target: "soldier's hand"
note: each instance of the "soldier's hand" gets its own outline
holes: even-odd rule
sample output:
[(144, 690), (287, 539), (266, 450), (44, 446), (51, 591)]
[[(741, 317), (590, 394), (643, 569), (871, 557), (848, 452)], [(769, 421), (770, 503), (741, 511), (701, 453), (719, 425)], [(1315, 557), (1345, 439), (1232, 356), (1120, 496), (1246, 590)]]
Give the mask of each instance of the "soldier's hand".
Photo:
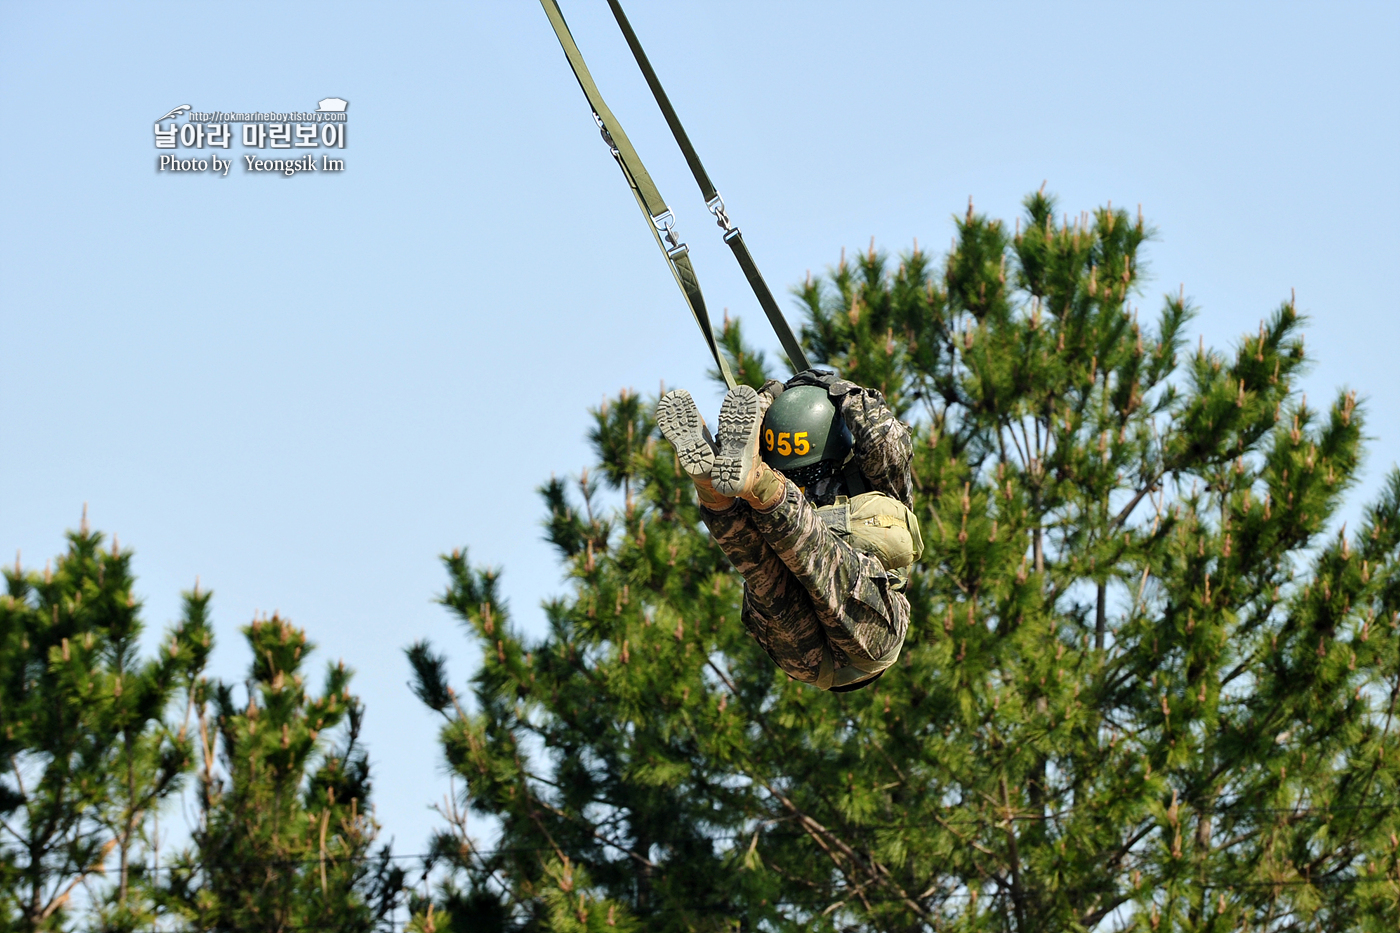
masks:
[(819, 387), (826, 389), (830, 398), (834, 401), (838, 401), (849, 392), (859, 389), (858, 385), (842, 379), (834, 372), (827, 370), (812, 369), (799, 373), (790, 379), (786, 385), (791, 388), (799, 385)]

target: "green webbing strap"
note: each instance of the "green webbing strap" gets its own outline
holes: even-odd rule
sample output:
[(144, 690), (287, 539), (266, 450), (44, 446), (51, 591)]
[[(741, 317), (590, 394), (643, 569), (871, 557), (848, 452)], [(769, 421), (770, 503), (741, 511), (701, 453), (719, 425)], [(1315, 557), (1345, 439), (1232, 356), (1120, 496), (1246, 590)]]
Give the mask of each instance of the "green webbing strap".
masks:
[(715, 340), (699, 284), (688, 256), (688, 249), (674, 230), (674, 217), (622, 128), (601, 97), (581, 54), (568, 29), (556, 0), (540, 0), (574, 74), (592, 109), (594, 118), (620, 167), (676, 280), (722, 376), (728, 387), (733, 388), (736, 384), (728, 365)]
[(811, 366), (755, 263), (738, 228), (728, 219), (723, 201), (716, 190), (669, 100), (618, 0), (608, 0), (609, 5), (640, 68), (696, 180), (706, 204), (722, 231), (725, 242), (729, 245), (776, 334), (783, 349), (797, 372), (809, 370)]
[(849, 496), (854, 497), (870, 491), (866, 482), (852, 454), (842, 465), (842, 475), (846, 485)]

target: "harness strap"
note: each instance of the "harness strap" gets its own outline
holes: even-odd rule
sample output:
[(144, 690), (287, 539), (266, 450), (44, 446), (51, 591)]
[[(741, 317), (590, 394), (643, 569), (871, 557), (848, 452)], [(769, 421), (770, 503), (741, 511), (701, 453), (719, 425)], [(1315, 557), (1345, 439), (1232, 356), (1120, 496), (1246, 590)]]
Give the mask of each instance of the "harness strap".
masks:
[(542, 5), (573, 72), (590, 106), (602, 136), (622, 171), (655, 239), (665, 258), (727, 386), (733, 388), (736, 382), (716, 342), (698, 281), (688, 254), (688, 248), (675, 231), (675, 219), (621, 126), (604, 101), (569, 30), (556, 0), (541, 0)]
[(841, 469), (843, 477), (850, 497), (858, 496), (869, 491), (868, 485), (854, 460), (853, 454), (847, 458)]
[(777, 336), (796, 373), (812, 369), (805, 353), (786, 320), (761, 274), (738, 228), (727, 215), (723, 201), (713, 184), (667, 96), (637, 37), (617, 0), (608, 0), (609, 5), (631, 50), (698, 185), (708, 208), (723, 232), (723, 239), (729, 245)]

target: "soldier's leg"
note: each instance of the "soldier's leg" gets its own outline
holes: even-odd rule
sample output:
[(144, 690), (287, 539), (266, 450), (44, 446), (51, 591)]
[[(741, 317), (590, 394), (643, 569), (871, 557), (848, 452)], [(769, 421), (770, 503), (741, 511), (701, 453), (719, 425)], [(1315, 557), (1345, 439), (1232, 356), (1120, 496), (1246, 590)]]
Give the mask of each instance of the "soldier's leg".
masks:
[(733, 500), (735, 504), (721, 512), (701, 507), (701, 515), (715, 540), (745, 580), (743, 621), (747, 629), (780, 668), (796, 679), (811, 683), (819, 676), (826, 636), (804, 587), (766, 542), (752, 521), (752, 509), (742, 501)]
[(854, 548), (829, 528), (793, 483), (784, 479), (782, 494), (765, 509), (753, 509), (750, 520), (777, 557), (803, 586), (833, 648), (850, 659), (865, 661), (878, 659), (897, 647), (904, 639), (909, 623), (909, 604), (903, 594), (891, 589), (892, 582), (877, 558)]

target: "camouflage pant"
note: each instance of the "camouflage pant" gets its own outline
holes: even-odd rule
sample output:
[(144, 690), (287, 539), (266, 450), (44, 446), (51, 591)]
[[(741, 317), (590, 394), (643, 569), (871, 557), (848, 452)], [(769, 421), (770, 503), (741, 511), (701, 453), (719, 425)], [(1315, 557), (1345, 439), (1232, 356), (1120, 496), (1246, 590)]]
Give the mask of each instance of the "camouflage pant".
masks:
[(787, 480), (784, 498), (770, 511), (760, 512), (741, 500), (724, 512), (700, 511), (714, 538), (746, 581), (742, 616), (745, 626), (780, 668), (799, 681), (817, 683), (825, 649), (829, 650), (837, 669), (848, 666), (854, 660), (872, 662), (902, 644), (909, 623), (909, 603), (903, 594), (892, 589), (893, 582), (877, 558), (856, 549), (830, 529), (792, 482)]

